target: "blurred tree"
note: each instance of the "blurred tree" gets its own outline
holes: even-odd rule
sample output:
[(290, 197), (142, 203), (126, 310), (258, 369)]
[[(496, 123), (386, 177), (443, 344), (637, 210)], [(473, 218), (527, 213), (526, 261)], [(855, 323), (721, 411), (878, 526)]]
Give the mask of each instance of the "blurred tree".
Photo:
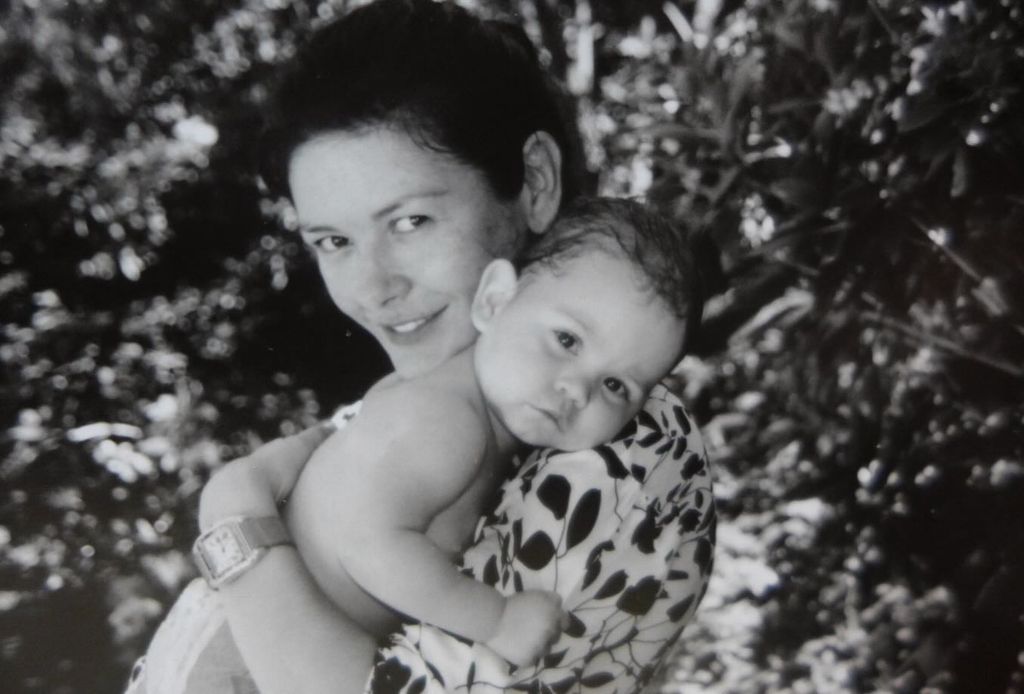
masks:
[[(594, 105), (606, 191), (645, 195), (714, 237), (731, 289), (711, 303), (700, 352), (712, 356), (727, 347), (742, 370), (703, 389), (711, 415), (738, 387), (760, 392), (740, 465), (758, 466), (783, 444), (800, 444), (782, 491), (792, 499), (818, 494), (837, 509), (823, 542), (805, 553), (778, 541), (777, 558), (788, 578), (760, 641), (766, 668), (771, 655), (795, 651), (848, 621), (849, 602), (828, 603), (835, 573), (852, 573), (870, 654), (857, 653), (850, 686), (914, 691), (927, 684), (953, 691), (1000, 691), (1021, 686), (1022, 599), (1007, 588), (1022, 577), (1024, 483), (1020, 354), (1024, 353), (1024, 247), (1019, 237), (1024, 211), (1024, 125), (1018, 76), (1024, 67), (1024, 17), (1016, 3), (900, 3), (791, 0), (783, 3), (749, 1), (731, 10), (716, 3), (664, 3), (660, 19), (603, 32), (604, 67)], [(923, 601), (937, 585), (948, 591), (925, 616), (890, 611), (883, 602), (893, 585), (906, 586), (909, 599)], [(675, 37), (657, 29), (667, 19)]]

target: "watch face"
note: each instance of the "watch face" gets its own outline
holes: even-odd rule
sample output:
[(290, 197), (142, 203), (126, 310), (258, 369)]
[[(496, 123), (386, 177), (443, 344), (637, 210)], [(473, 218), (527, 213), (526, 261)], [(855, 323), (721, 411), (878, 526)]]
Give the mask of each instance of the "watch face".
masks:
[(232, 527), (226, 526), (222, 526), (212, 529), (201, 545), (201, 551), (213, 578), (216, 579), (221, 577), (244, 560), (246, 555), (240, 542)]

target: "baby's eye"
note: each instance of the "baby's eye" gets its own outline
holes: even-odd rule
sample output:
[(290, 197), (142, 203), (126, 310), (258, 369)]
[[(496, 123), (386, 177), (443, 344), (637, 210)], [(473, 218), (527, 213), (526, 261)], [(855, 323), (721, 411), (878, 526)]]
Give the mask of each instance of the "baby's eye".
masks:
[(411, 232), (423, 225), (429, 219), (424, 215), (408, 215), (397, 219), (393, 222), (393, 229), (399, 233), (406, 233)]
[(318, 251), (324, 253), (332, 253), (350, 245), (350, 241), (346, 237), (338, 235), (324, 235), (313, 240), (309, 243)]
[(564, 349), (574, 354), (578, 350), (580, 342), (579, 338), (570, 332), (555, 329), (554, 334), (557, 341)]
[(612, 377), (604, 378), (604, 387), (611, 395), (618, 399), (627, 400), (629, 396), (629, 393), (626, 385), (619, 379)]

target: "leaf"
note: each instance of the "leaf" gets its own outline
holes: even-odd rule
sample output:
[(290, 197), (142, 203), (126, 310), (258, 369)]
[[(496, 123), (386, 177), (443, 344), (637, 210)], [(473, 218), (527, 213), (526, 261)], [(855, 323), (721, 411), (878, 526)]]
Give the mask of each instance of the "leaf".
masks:
[(647, 512), (643, 520), (638, 524), (631, 537), (631, 541), (642, 553), (651, 554), (654, 552), (654, 542), (660, 534), (660, 528), (657, 527), (653, 505)]
[(969, 183), (969, 173), (966, 148), (961, 147), (957, 150), (953, 164), (953, 174), (950, 194), (954, 199), (963, 196), (967, 191)]
[(698, 509), (690, 509), (683, 513), (680, 519), (680, 526), (683, 532), (691, 532), (699, 526), (703, 515)]
[(614, 542), (610, 540), (605, 540), (593, 548), (588, 555), (587, 562), (592, 562), (599, 559), (600, 554), (607, 550), (614, 549)]
[(421, 675), (412, 682), (407, 690), (408, 694), (419, 694), (426, 690), (427, 679), (425, 675)]
[(691, 479), (695, 476), (703, 472), (705, 468), (705, 462), (701, 456), (696, 453), (692, 453), (686, 460), (683, 465), (681, 473), (683, 478), (687, 480)]
[(702, 575), (706, 575), (710, 572), (713, 555), (713, 544), (706, 538), (701, 538), (698, 542), (697, 547), (694, 553), (694, 558), (695, 562), (701, 570)]
[(619, 431), (612, 441), (627, 440), (635, 436), (638, 426), (637, 418), (634, 417)]
[(799, 177), (789, 177), (776, 180), (769, 187), (769, 193), (785, 205), (802, 210), (815, 208), (820, 204), (821, 192), (815, 181)]
[(565, 633), (570, 636), (576, 638), (581, 638), (586, 632), (585, 624), (572, 612), (568, 612), (569, 625), (565, 628)]
[[(563, 694), (572, 690), (577, 681), (577, 677), (574, 674), (552, 683), (546, 684), (545, 691), (549, 690), (555, 694)], [(549, 667), (546, 660), (545, 658), (545, 665)]]
[(677, 569), (671, 569), (668, 573), (667, 580), (685, 580), (689, 578), (690, 574), (685, 571)]
[(591, 688), (596, 688), (614, 681), (615, 677), (613, 674), (601, 671), (585, 677), (580, 680), (580, 684), (584, 687)]
[(641, 410), (637, 417), (638, 424), (652, 430), (660, 430), (656, 420), (650, 413), (645, 410)]
[(554, 556), (556, 549), (549, 535), (542, 531), (537, 531), (527, 539), (518, 552), (517, 557), (522, 564), (533, 570), (538, 570), (547, 565)]
[(617, 607), (623, 611), (636, 616), (645, 615), (658, 597), (661, 590), (662, 582), (648, 575), (633, 586), (628, 587), (617, 602)]
[(907, 100), (907, 107), (904, 112), (903, 117), (899, 119), (898, 127), (899, 133), (907, 133), (925, 126), (943, 116), (950, 109), (950, 104), (941, 102), (929, 94), (923, 94)]
[(637, 443), (642, 448), (648, 448), (658, 442), (662, 437), (662, 432), (657, 430), (649, 433), (640, 439)]
[(611, 447), (607, 445), (601, 445), (594, 449), (601, 457), (605, 462), (607, 473), (612, 477), (616, 479), (623, 479), (628, 476), (628, 472), (626, 468), (619, 457)]
[(690, 595), (676, 603), (668, 609), (667, 613), (671, 621), (676, 622), (680, 620), (689, 610), (695, 598), (695, 595)]
[(588, 564), (581, 587), (581, 589), (586, 589), (600, 574), (602, 567), (601, 561), (598, 559)]
[(432, 676), (432, 677), (444, 687), (446, 683), (439, 670), (431, 663), (427, 661), (424, 661)]
[(604, 599), (618, 594), (626, 587), (627, 575), (624, 570), (619, 570), (608, 578), (595, 595), (595, 599)]
[(576, 505), (568, 521), (567, 536), (567, 547), (572, 548), (585, 539), (593, 529), (598, 517), (601, 505), (601, 492), (596, 489), (591, 489), (582, 496)]
[(373, 679), (373, 688), (383, 691), (400, 691), (403, 686), (408, 682), (411, 676), (411, 669), (405, 665), (396, 657), (391, 657), (375, 669)]
[(672, 408), (673, 414), (676, 422), (683, 434), (687, 436), (690, 434), (692, 429), (689, 418), (686, 414), (685, 410), (679, 405), (674, 405)]
[(537, 495), (544, 506), (551, 510), (556, 519), (560, 520), (565, 517), (571, 491), (571, 485), (565, 477), (558, 475), (550, 475), (538, 486)]
[(550, 653), (544, 657), (543, 662), (545, 667), (553, 667), (560, 664), (570, 649), (566, 648), (559, 651)]
[(675, 445), (675, 449), (672, 454), (673, 460), (680, 460), (687, 449), (687, 438), (677, 438)]
[(497, 564), (497, 556), (492, 555), (486, 563), (483, 572), (482, 579), (483, 583), (493, 586), (496, 585), (500, 577)]
[(646, 469), (642, 466), (634, 463), (631, 467), (631, 471), (634, 478), (641, 482), (641, 483), (645, 481), (646, 475)]

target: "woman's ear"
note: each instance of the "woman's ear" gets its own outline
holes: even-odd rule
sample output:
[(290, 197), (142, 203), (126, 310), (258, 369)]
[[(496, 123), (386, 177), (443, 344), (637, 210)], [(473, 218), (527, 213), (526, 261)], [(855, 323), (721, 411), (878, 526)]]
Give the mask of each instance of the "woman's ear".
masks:
[(523, 146), (524, 182), (521, 194), (521, 202), (525, 213), (528, 228), (535, 233), (544, 233), (553, 221), (561, 205), (562, 191), (562, 152), (554, 138), (546, 131), (537, 131), (529, 136)]
[(483, 271), (471, 307), (471, 319), (477, 331), (481, 333), (486, 332), (492, 321), (510, 301), (516, 293), (518, 282), (517, 274), (510, 261), (503, 259), (497, 259), (490, 262)]

